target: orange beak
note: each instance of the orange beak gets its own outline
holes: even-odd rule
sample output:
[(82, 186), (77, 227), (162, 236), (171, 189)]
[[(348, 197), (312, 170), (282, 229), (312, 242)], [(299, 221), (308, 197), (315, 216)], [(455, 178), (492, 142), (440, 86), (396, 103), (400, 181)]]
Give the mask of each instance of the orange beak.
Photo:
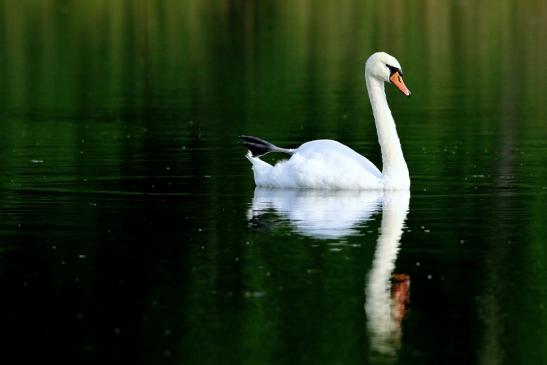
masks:
[(410, 96), (411, 94), (410, 90), (408, 89), (404, 83), (402, 76), (400, 75), (398, 71), (396, 71), (390, 76), (390, 80), (392, 84), (396, 86), (401, 92), (407, 96)]

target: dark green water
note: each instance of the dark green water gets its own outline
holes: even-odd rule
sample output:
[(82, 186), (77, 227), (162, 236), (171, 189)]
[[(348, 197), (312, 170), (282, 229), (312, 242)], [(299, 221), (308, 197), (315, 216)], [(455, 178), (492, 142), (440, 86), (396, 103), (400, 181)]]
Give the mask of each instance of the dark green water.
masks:
[[(126, 363), (179, 364), (547, 364), (547, 227), (547, 105), (544, 92), (547, 88), (547, 8), (544, 1), (431, 1), (343, 2), (117, 1), (70, 2), (46, 1), (1, 2), (0, 9), (0, 173), (0, 315), (3, 361), (14, 355), (18, 363), (103, 363), (110, 360)], [(390, 87), (387, 92), (412, 178), (411, 195), (255, 191), (250, 167), (236, 138), (243, 133), (260, 136), (289, 148), (311, 139), (332, 137), (382, 164), (363, 79), (364, 60), (375, 50), (386, 50), (400, 59), (413, 98), (406, 99)]]

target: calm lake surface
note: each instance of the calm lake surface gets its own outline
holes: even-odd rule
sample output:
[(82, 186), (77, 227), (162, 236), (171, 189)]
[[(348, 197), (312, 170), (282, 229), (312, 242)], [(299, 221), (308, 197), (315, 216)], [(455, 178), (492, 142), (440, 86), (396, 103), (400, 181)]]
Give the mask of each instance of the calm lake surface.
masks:
[[(280, 2), (182, 1), (69, 2), (49, 1), (0, 2), (0, 135), (0, 317), (4, 362), (15, 355), (18, 363), (84, 363), (225, 364), (547, 364), (547, 127), (547, 39), (547, 7), (544, 1), (482, 1), (412, 2), (404, 1)], [(364, 60), (375, 50), (386, 50), (400, 60), (412, 98), (406, 98), (387, 84), (387, 96), (395, 118), (412, 179), (411, 193), (281, 191), (256, 189), (244, 149), (236, 143), (238, 134), (256, 135), (288, 148), (318, 137), (340, 140), (381, 166), (381, 157), (363, 78)]]

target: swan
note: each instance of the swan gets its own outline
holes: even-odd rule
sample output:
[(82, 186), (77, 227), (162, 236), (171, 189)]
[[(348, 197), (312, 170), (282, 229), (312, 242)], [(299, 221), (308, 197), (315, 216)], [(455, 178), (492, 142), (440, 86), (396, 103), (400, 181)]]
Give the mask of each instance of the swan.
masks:
[[(402, 78), (403, 73), (399, 62), (392, 56), (384, 52), (376, 52), (367, 59), (365, 66), (365, 79), (381, 149), (383, 168), (382, 172), (369, 160), (342, 143), (332, 140), (316, 140), (307, 142), (295, 149), (280, 148), (260, 138), (249, 136), (240, 136), (240, 142), (249, 150), (246, 156), (251, 163), (256, 186), (274, 188), (346, 189), (351, 190), (404, 190), (410, 188), (410, 181), (408, 169), (396, 130), (395, 123), (387, 102), (384, 87), (385, 82), (393, 83), (406, 97), (411, 95)], [(272, 166), (259, 157), (271, 152), (279, 152), (292, 156), (287, 160), (283, 160)]]

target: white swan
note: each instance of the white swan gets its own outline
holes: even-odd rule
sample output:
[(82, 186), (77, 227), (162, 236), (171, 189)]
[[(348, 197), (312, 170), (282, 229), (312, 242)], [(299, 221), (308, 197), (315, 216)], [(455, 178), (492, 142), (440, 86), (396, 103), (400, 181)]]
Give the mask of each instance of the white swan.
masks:
[[(316, 140), (305, 143), (295, 149), (283, 149), (256, 137), (240, 136), (240, 142), (249, 149), (247, 157), (252, 164), (255, 183), (259, 187), (294, 188), (373, 190), (400, 190), (409, 189), (410, 185), (409, 173), (403, 154), (393, 118), (387, 102), (383, 82), (390, 82), (406, 95), (410, 97), (410, 92), (403, 82), (401, 66), (393, 56), (383, 52), (378, 52), (370, 56), (365, 65), (365, 80), (372, 108), (382, 155), (383, 167), (382, 172), (370, 161), (350, 148), (334, 140)], [(258, 157), (270, 152), (279, 152), (292, 155), (289, 160), (280, 161), (273, 166), (263, 161)]]

